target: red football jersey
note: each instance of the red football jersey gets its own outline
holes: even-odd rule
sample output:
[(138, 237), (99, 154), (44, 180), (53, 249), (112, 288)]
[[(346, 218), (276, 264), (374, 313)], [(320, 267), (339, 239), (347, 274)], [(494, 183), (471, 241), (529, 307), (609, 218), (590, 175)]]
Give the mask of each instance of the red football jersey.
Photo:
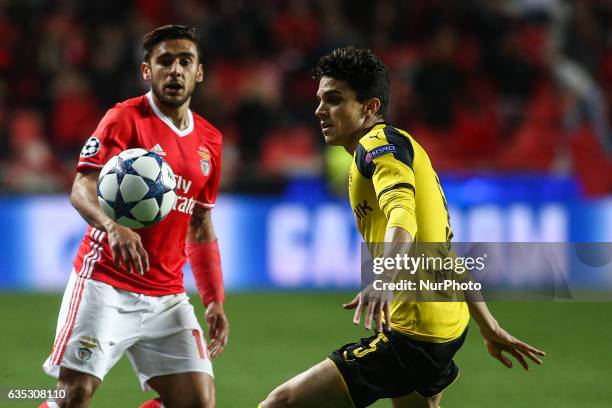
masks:
[(135, 231), (141, 236), (143, 245), (149, 255), (150, 269), (142, 276), (135, 272), (129, 273), (122, 267), (117, 269), (105, 232), (90, 226), (81, 243), (73, 265), (79, 275), (104, 282), (118, 288), (138, 293), (157, 296), (179, 293), (184, 291), (182, 269), (186, 261), (185, 242), (190, 219), (195, 205), (212, 208), (217, 196), (221, 164), (222, 135), (215, 127), (195, 113), (188, 112), (189, 125), (183, 130), (178, 129), (155, 105), (151, 92), (148, 94), (119, 103), (107, 112), (83, 148), (77, 166), (78, 172), (99, 171), (110, 158), (126, 149), (138, 147), (153, 151), (163, 156), (175, 173), (177, 201), (167, 217), (156, 225)]

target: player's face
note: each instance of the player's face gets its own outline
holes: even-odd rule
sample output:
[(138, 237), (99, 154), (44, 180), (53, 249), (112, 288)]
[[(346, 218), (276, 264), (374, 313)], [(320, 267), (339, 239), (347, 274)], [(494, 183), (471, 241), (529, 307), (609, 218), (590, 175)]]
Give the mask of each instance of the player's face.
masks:
[(359, 102), (356, 97), (356, 93), (350, 88), (346, 82), (323, 76), (320, 80), (317, 96), (319, 104), (314, 114), (319, 118), (321, 127), (326, 143), (330, 145), (338, 145), (347, 147), (351, 147), (354, 143), (356, 134), (363, 128), (367, 117), (365, 114), (365, 105)]
[(185, 39), (176, 39), (161, 42), (153, 48), (149, 64), (143, 62), (143, 78), (151, 82), (153, 92), (159, 102), (170, 107), (178, 107), (188, 102), (195, 88), (195, 83), (203, 81), (203, 68), (199, 61), (196, 46), (192, 41)]

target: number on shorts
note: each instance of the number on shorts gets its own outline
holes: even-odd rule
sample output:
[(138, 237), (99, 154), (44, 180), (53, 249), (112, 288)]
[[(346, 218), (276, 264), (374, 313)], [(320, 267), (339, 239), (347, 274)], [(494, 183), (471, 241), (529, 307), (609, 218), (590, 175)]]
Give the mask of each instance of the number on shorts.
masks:
[[(356, 358), (361, 358), (368, 354), (373, 352), (377, 350), (378, 343), (381, 341), (388, 342), (388, 338), (382, 333), (379, 333), (379, 335), (369, 343), (368, 348), (361, 347), (361, 346), (354, 349), (351, 354)], [(345, 360), (352, 361), (348, 358), (348, 354), (345, 350), (344, 355)]]
[(192, 330), (192, 332), (193, 337), (194, 336), (197, 347), (198, 347), (199, 355), (201, 359), (205, 359), (206, 355), (202, 340), (201, 338), (200, 331), (196, 329)]

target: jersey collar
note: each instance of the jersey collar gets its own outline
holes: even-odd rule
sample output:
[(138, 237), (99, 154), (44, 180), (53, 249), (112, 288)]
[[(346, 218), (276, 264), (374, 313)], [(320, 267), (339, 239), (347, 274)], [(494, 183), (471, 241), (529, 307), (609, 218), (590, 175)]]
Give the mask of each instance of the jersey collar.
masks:
[(152, 91), (149, 91), (146, 95), (149, 104), (156, 116), (160, 119), (175, 133), (179, 136), (183, 137), (189, 134), (193, 131), (194, 126), (194, 122), (193, 117), (191, 110), (188, 110), (188, 126), (182, 130), (175, 126), (174, 124), (156, 105), (153, 98)]

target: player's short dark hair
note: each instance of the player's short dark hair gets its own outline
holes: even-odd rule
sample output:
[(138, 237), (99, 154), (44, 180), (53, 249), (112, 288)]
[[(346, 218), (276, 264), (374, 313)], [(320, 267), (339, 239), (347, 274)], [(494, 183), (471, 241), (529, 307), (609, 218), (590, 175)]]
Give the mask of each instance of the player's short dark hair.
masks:
[(200, 39), (195, 28), (182, 25), (165, 25), (155, 29), (144, 36), (142, 45), (143, 51), (143, 58), (145, 62), (149, 62), (151, 57), (152, 52), (155, 46), (162, 42), (167, 40), (184, 39), (190, 40), (196, 46), (198, 61), (201, 61)]
[(324, 77), (345, 81), (356, 94), (357, 100), (361, 102), (374, 97), (380, 99), (381, 105), (377, 115), (383, 117), (386, 113), (389, 101), (390, 85), (388, 67), (371, 51), (367, 49), (360, 49), (351, 46), (343, 48), (339, 48), (320, 58), (312, 69), (312, 75), (314, 79), (319, 80)]

